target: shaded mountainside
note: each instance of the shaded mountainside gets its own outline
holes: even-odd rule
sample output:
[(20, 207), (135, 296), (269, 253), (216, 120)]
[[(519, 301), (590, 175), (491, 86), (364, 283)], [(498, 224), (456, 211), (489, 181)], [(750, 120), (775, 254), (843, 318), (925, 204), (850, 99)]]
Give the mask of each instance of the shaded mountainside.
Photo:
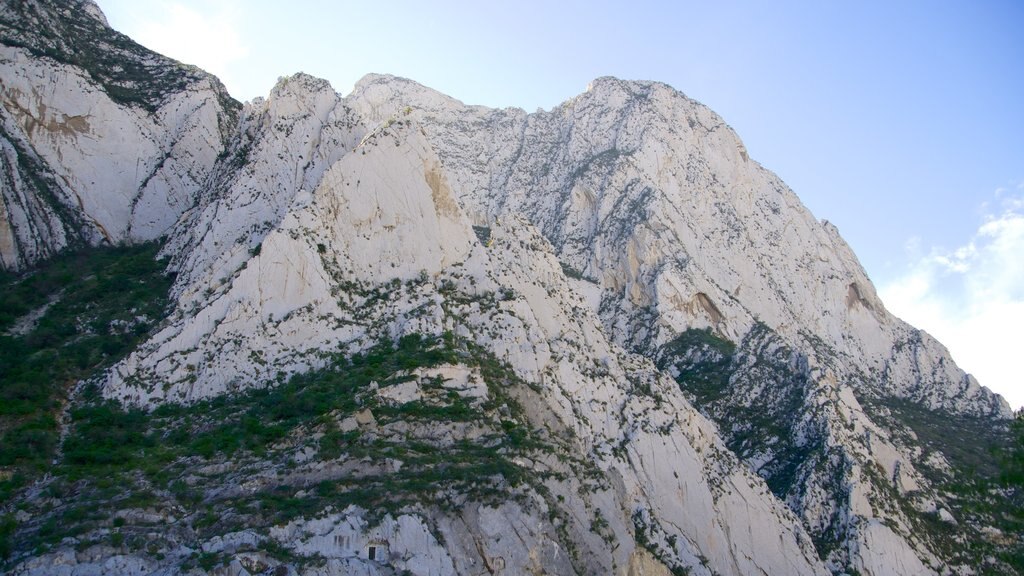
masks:
[(664, 84), (600, 78), (586, 92), (547, 112), (469, 106), (406, 79), (370, 74), (343, 98), (325, 81), (302, 74), (282, 79), (267, 97), (238, 106), (214, 77), (147, 51), (109, 28), (95, 4), (11, 0), (0, 7), (0, 73), (3, 77), (0, 249), (3, 268), (0, 550), (7, 573), (46, 574), (58, 563), (70, 574), (353, 574), (885, 574), (1010, 573), (1022, 570), (1020, 475), (1000, 463), (1016, 459), (1007, 404), (958, 368), (938, 341), (889, 315), (857, 260), (832, 225), (817, 221), (779, 179), (749, 158), (740, 140), (718, 115)]

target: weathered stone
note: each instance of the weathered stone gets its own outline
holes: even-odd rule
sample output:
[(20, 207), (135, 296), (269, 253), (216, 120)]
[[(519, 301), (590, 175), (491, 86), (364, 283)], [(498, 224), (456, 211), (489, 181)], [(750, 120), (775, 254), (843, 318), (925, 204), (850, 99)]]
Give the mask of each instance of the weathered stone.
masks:
[[(894, 399), (943, 413), (997, 420), (1010, 415), (1006, 404), (957, 368), (942, 345), (889, 314), (837, 229), (815, 219), (777, 177), (750, 160), (737, 135), (712, 111), (663, 84), (598, 78), (585, 93), (546, 113), (471, 107), (407, 80), (370, 74), (344, 99), (325, 81), (301, 74), (282, 79), (267, 98), (248, 103), (237, 115), (215, 78), (190, 72), (181, 88), (125, 97), (115, 77), (9, 43), (0, 46), (2, 92), (0, 260), (12, 270), (76, 244), (135, 242), (166, 235), (176, 310), (155, 335), (104, 375), (103, 397), (149, 409), (165, 402), (188, 403), (276, 383), (323, 365), (330, 354), (351, 354), (411, 334), (467, 340), (506, 364), (526, 388), (516, 391), (528, 427), (561, 442), (588, 474), (559, 462), (515, 462), (525, 468), (558, 470), (542, 487), (510, 487), (501, 502), (447, 501), (377, 516), (355, 505), (273, 527), (268, 537), (295, 554), (327, 559), (302, 574), (431, 574), (536, 573), (666, 574), (671, 567), (699, 574), (937, 573), (945, 562), (913, 531), (911, 517), (891, 496), (956, 523), (920, 467), (950, 469), (942, 454), (925, 454), (871, 403)], [(391, 407), (451, 397), (479, 410), (493, 395), (477, 369), (456, 363), (404, 372), (402, 382), (374, 382), (365, 393)], [(13, 574), (173, 573), (193, 551), (178, 543), (160, 560), (96, 546), (87, 558), (60, 547), (16, 565)], [(492, 435), (488, 426), (463, 422), (379, 421), (367, 408), (339, 418), (340, 431), (372, 434), (396, 442), (411, 435), (444, 446)], [(305, 497), (343, 470), (371, 476), (400, 473), (401, 459), (318, 461), (315, 444), (327, 436), (324, 428), (290, 456)], [(238, 554), (217, 570), (231, 575), (297, 568), (252, 556), (265, 537), (244, 532), (216, 535), (194, 545), (208, 553)], [(688, 365), (714, 360), (731, 370), (705, 398), (679, 387)], [(249, 494), (281, 481), (269, 466), (226, 489)], [(673, 342), (698, 330), (735, 350), (673, 349)], [(195, 486), (199, 475), (231, 472), (228, 463), (190, 470), (185, 483)], [(93, 26), (106, 26), (95, 4), (75, 0)], [(50, 18), (71, 17), (44, 1), (30, 1)], [(0, 12), (8, 29), (25, 15), (6, 5)], [(821, 558), (812, 541), (827, 534), (836, 540)], [(156, 55), (149, 56), (168, 75), (178, 69)]]

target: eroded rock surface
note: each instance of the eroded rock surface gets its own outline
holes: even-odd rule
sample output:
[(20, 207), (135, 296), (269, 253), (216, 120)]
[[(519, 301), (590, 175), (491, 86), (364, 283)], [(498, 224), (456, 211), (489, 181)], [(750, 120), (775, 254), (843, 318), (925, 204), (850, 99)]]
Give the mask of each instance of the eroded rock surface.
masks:
[[(217, 573), (385, 574), (572, 573), (641, 575), (686, 571), (693, 574), (935, 574), (970, 570), (921, 527), (924, 517), (954, 524), (934, 478), (951, 470), (943, 455), (920, 443), (900, 414), (925, 413), (997, 423), (1011, 415), (1006, 403), (959, 369), (939, 342), (890, 315), (835, 226), (816, 220), (778, 178), (749, 158), (738, 136), (714, 112), (664, 84), (599, 78), (586, 92), (547, 112), (471, 107), (401, 77), (368, 75), (344, 98), (325, 81), (301, 74), (282, 79), (268, 96), (238, 107), (213, 77), (148, 52), (107, 27), (96, 5), (82, 0), (69, 7), (33, 0), (0, 8), (2, 96), (0, 254), (5, 269), (18, 270), (70, 246), (167, 238), (163, 252), (175, 274), (173, 311), (148, 340), (99, 379), (101, 396), (143, 410), (235, 398), (379, 349), (380, 343), (425, 342), (444, 348), (445, 363), (417, 366), (353, 388), (353, 404), (296, 428), (267, 454), (203, 465), (188, 461), (182, 481), (217, 503), (281, 488), (297, 503), (365, 483), (397, 486), (386, 512), (359, 504), (324, 506), (265, 528), (213, 534), (169, 503), (166, 514), (188, 520), (165, 532), (159, 555), (78, 541), (18, 559), (13, 574), (40, 574), (58, 564), (65, 573), (172, 573), (197, 559), (223, 558)], [(468, 459), (491, 447), (501, 458), (489, 474), (406, 500), (410, 465), (447, 469), (423, 454), (452, 452)], [(66, 31), (74, 29), (97, 42), (83, 59)], [(347, 452), (328, 443), (345, 434)]]

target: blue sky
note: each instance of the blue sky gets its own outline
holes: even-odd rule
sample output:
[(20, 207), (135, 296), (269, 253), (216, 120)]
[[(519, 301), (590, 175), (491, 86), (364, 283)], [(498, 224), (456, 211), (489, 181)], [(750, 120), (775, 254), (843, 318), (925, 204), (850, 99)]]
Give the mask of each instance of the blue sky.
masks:
[(327, 79), (343, 94), (366, 72), (403, 75), (471, 104), (548, 109), (583, 91), (590, 80), (603, 75), (663, 81), (711, 107), (738, 131), (753, 158), (780, 175), (817, 217), (832, 221), (855, 250), (891, 310), (945, 342), (961, 366), (1007, 397), (1015, 408), (1024, 405), (1024, 371), (1019, 357), (1024, 341), (1024, 1), (701, 2), (359, 2), (316, 0), (97, 0), (113, 26), (154, 49), (217, 74), (241, 101), (266, 95), (279, 76), (304, 71)]

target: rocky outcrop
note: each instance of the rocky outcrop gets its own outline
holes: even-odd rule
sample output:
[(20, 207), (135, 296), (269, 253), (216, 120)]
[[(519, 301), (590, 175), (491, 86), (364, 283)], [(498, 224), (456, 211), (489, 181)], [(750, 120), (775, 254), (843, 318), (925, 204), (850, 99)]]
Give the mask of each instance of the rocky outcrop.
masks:
[(60, 180), (34, 152), (28, 142), (11, 135), (17, 131), (13, 119), (1, 108), (3, 132), (0, 136), (0, 169), (2, 169), (0, 213), (0, 264), (6, 270), (17, 270), (27, 264), (49, 258), (65, 248), (98, 242), (99, 238), (81, 217), (60, 200), (69, 194)]
[(238, 130), (214, 177), (201, 195), (196, 206), (183, 216), (172, 233), (164, 252), (171, 260), (171, 266), (179, 275), (175, 292), (190, 302), (207, 290), (214, 290), (239, 269), (270, 230), (277, 226), (294, 202), (302, 202), (315, 191), (325, 171), (356, 145), (365, 131), (326, 81), (299, 74), (280, 80), (267, 99), (258, 99), (245, 105), (240, 115)]
[(352, 108), (375, 120), (407, 108), (413, 118), (421, 119), (448, 172), (456, 194), (475, 223), (482, 225), (506, 213), (524, 214), (554, 244), (563, 262), (601, 284), (603, 321), (617, 342), (648, 355), (689, 328), (708, 328), (736, 343), (759, 321), (808, 350), (813, 364), (838, 365), (844, 376), (862, 372), (865, 387), (878, 380), (887, 383), (879, 392), (910, 396), (931, 406), (965, 413), (1009, 415), (1008, 408), (955, 368), (944, 351), (932, 347), (925, 355), (943, 366), (928, 374), (927, 392), (918, 391), (920, 378), (901, 370), (919, 353), (901, 343), (919, 338), (914, 330), (888, 313), (853, 253), (830, 223), (817, 221), (780, 179), (750, 160), (740, 139), (715, 113), (664, 84), (598, 78), (585, 93), (548, 112), (525, 115), (521, 110), (468, 107), (407, 80), (373, 74), (363, 79), (348, 98)]
[[(832, 225), (817, 221), (779, 179), (749, 158), (737, 135), (712, 111), (664, 84), (598, 78), (586, 92), (545, 113), (471, 107), (405, 79), (370, 74), (343, 98), (325, 81), (301, 74), (281, 79), (269, 95), (238, 108), (214, 78), (148, 52), (109, 29), (95, 5), (81, 0), (69, 8), (33, 0), (4, 6), (0, 12), (2, 212), (0, 248), (4, 268), (18, 269), (70, 246), (167, 238), (163, 251), (175, 276), (173, 312), (146, 342), (104, 374), (98, 383), (103, 398), (144, 410), (242, 397), (394, 343), (444, 342), (447, 363), (408, 367), (384, 380), (351, 384), (352, 405), (322, 413), (242, 466), (228, 460), (188, 475), (170, 492), (200, 485), (211, 504), (280, 487), (296, 502), (362, 482), (402, 490), (417, 485), (400, 471), (423, 462), (415, 453), (501, 456), (485, 478), (467, 478), (404, 501), (380, 488), (387, 512), (354, 504), (311, 508), (263, 530), (217, 532), (170, 528), (159, 558), (70, 542), (93, 552), (72, 555), (59, 546), (45, 557), (21, 559), (13, 573), (37, 573), (50, 562), (65, 562), (76, 570), (175, 571), (196, 557), (224, 559), (226, 574), (297, 570), (306, 574), (447, 574), (506, 573), (695, 574), (938, 574), (966, 562), (922, 528), (924, 518), (953, 523), (933, 471), (951, 467), (939, 451), (919, 443), (904, 413), (997, 422), (1009, 415), (1007, 404), (959, 370), (939, 343), (889, 314), (853, 254)], [(270, 558), (269, 549), (283, 549), (303, 562)], [(373, 411), (417, 415), (379, 422)], [(343, 433), (350, 453), (328, 444)], [(223, 505), (239, 518), (253, 511)]]
[[(546, 240), (521, 218), (510, 217), (494, 225), (486, 248), (474, 234), (418, 124), (399, 119), (368, 134), (357, 147), (327, 170), (314, 194), (298, 195), (279, 224), (222, 292), (210, 295), (200, 310), (173, 323), (116, 370), (103, 390), (108, 396), (144, 406), (169, 399), (188, 402), (274, 379), (279, 371), (310, 369), (325, 350), (357, 351), (379, 335), (453, 333), (472, 340), (508, 363), (524, 381), (540, 383), (540, 391), (523, 407), (534, 426), (556, 426), (577, 439), (574, 448), (595, 461), (610, 485), (591, 495), (572, 492), (573, 481), (545, 485), (561, 497), (566, 518), (603, 517), (610, 539), (627, 544), (611, 554), (602, 536), (577, 525), (568, 538), (588, 553), (578, 555), (588, 572), (614, 572), (613, 566), (629, 566), (634, 531), (663, 547), (664, 562), (697, 570), (739, 574), (756, 572), (823, 573), (807, 537), (777, 500), (720, 444), (713, 426), (684, 401), (672, 381), (658, 374), (648, 362), (628, 354), (605, 340), (599, 321), (571, 286)], [(736, 521), (772, 527), (769, 537), (733, 532)], [(521, 563), (544, 545), (526, 542)], [(500, 303), (485, 298), (502, 290), (507, 294)], [(252, 351), (260, 350), (260, 362), (252, 362)], [(517, 557), (505, 552), (508, 565)]]
[[(942, 563), (914, 532), (904, 512), (890, 505), (889, 480), (873, 477), (877, 450), (892, 455), (883, 467), (890, 478), (895, 462), (901, 476), (919, 479), (912, 446), (898, 450), (885, 438), (905, 433), (900, 427), (868, 437), (848, 431), (849, 421), (872, 422), (855, 397), (881, 402), (893, 399), (965, 417), (1008, 418), (1008, 405), (959, 369), (937, 342), (888, 313), (856, 258), (831, 224), (816, 221), (779, 179), (749, 159), (740, 140), (716, 114), (663, 84), (599, 79), (585, 93), (546, 113), (464, 107), (407, 80), (371, 75), (358, 84), (350, 98), (352, 108), (380, 117), (406, 107), (424, 123), (462, 203), (480, 226), (509, 214), (524, 214), (554, 246), (562, 263), (597, 285), (595, 302), (607, 333), (625, 348), (670, 365), (666, 348), (684, 356), (695, 351), (674, 345), (692, 331), (706, 329), (722, 340), (753, 345), (732, 362), (715, 403), (699, 405), (725, 429), (732, 445), (803, 518), (834, 567), (851, 565), (866, 573), (885, 573), (884, 562), (860, 556), (880, 519), (897, 526), (890, 548), (911, 567), (918, 557), (938, 571)], [(765, 329), (788, 351), (780, 362), (800, 366), (783, 374), (745, 371), (744, 358), (760, 364), (764, 352), (753, 335)], [(751, 438), (760, 437), (761, 449), (741, 448)], [(919, 506), (933, 496), (925, 484)], [(778, 407), (767, 417), (757, 413), (766, 406)], [(861, 494), (863, 506), (851, 501), (851, 493)]]
[(19, 269), (71, 244), (124, 243), (150, 240), (165, 236), (184, 211), (193, 205), (233, 129), (238, 107), (215, 77), (150, 52), (109, 28), (95, 4), (86, 0), (68, 5), (32, 1), (6, 4), (0, 9), (0, 74), (4, 79), (1, 100), (6, 176), (2, 190), (4, 214), (0, 257), (6, 269)]

